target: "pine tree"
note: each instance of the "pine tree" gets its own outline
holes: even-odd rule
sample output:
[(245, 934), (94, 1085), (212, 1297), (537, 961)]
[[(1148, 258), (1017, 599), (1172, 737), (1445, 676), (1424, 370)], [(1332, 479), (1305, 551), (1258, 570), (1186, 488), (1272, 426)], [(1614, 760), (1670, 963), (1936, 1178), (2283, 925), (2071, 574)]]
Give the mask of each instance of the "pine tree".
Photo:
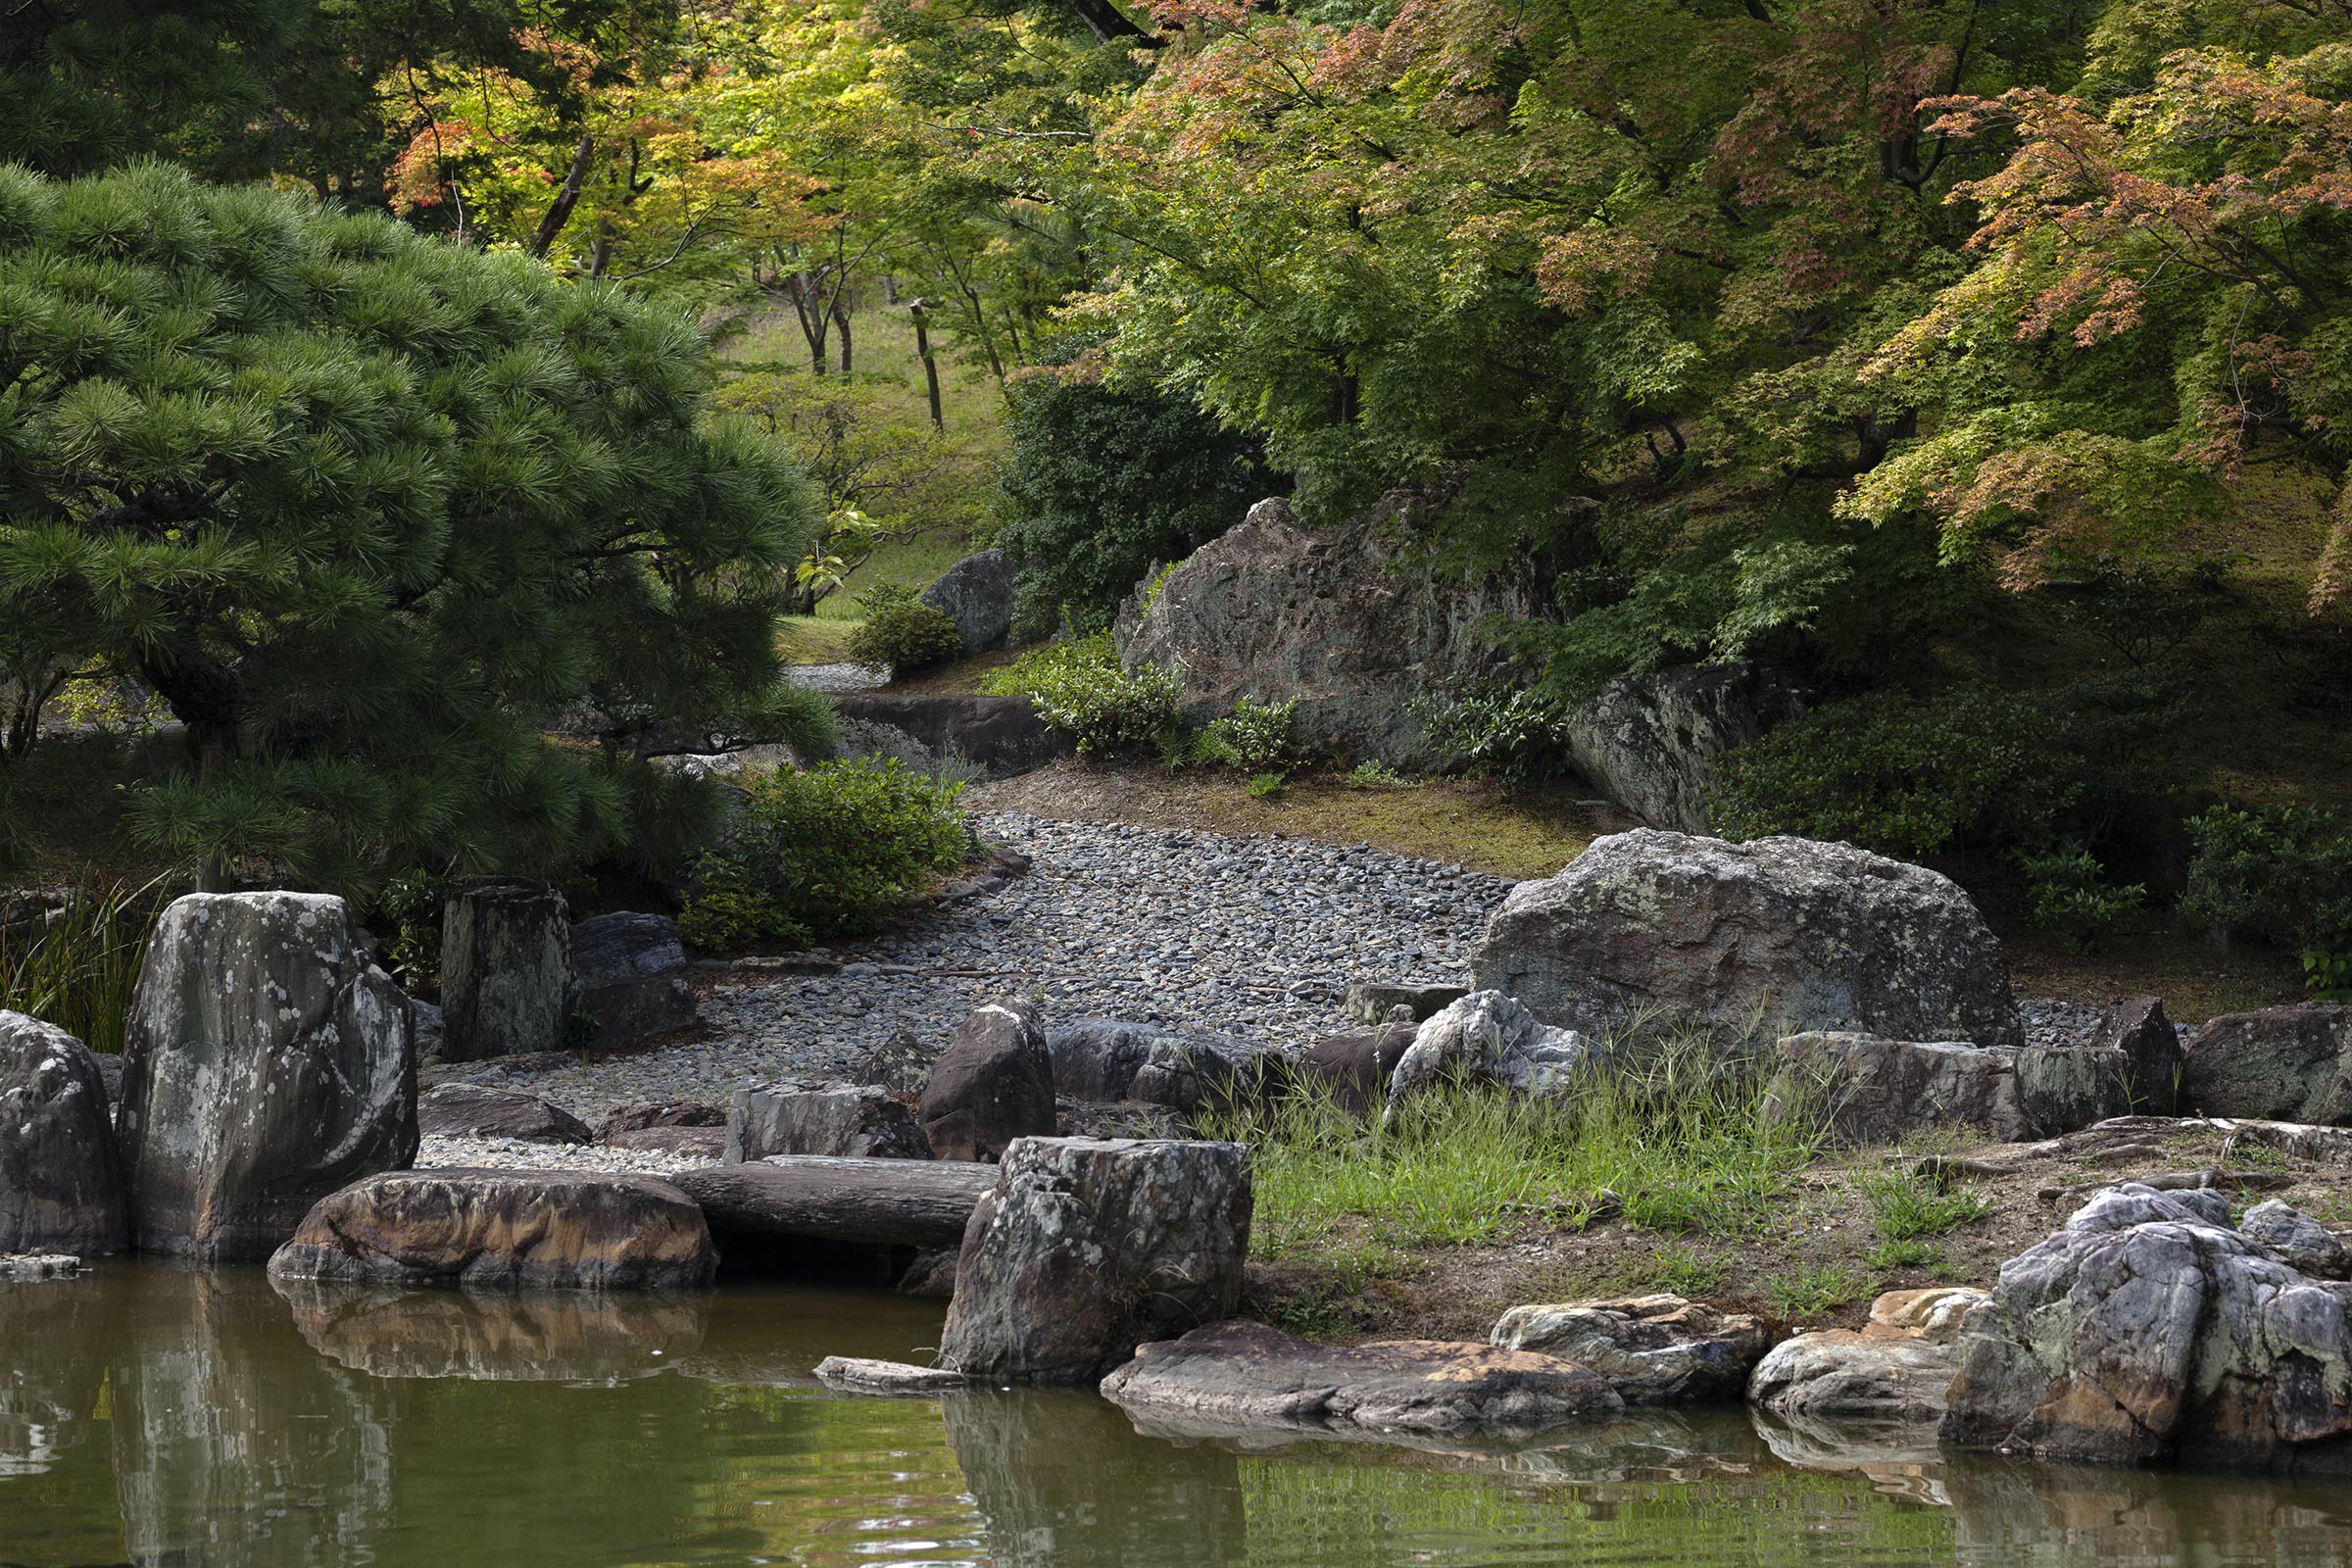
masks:
[[(191, 770), (141, 795), (135, 817), (148, 838), (200, 864), (362, 888), (397, 869), (551, 868), (619, 851), (649, 861), (684, 852), (710, 819), (710, 802), (645, 763), (661, 737), (706, 733), (778, 702), (772, 621), (817, 516), (796, 466), (761, 434), (706, 416), (706, 344), (676, 310), (608, 287), (567, 285), (525, 257), (478, 254), (373, 216), (337, 215), (264, 189), (204, 187), (168, 165), (63, 182), (0, 165), (0, 662), (27, 690), (68, 670), (135, 675), (186, 725)], [(585, 712), (599, 741), (558, 742), (549, 731)]]

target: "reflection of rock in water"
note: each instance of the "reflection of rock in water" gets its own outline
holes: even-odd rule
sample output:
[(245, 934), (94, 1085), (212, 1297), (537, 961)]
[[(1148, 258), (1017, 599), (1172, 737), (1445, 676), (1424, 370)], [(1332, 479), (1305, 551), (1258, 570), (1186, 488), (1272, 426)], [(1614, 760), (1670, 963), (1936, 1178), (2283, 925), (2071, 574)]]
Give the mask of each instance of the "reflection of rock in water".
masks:
[(63, 1452), (88, 1439), (90, 1417), (104, 1384), (104, 1349), (110, 1338), (103, 1317), (112, 1298), (94, 1280), (88, 1278), (0, 1288), (0, 1478), (47, 1473)]
[(1755, 1427), (1776, 1457), (1794, 1468), (1833, 1474), (1853, 1474), (1865, 1478), (1879, 1494), (1940, 1506), (1950, 1504), (1943, 1479), (1945, 1464), (1933, 1422), (1840, 1421), (1803, 1414), (1776, 1414), (1759, 1409), (1751, 1412)]
[(1173, 1543), (1183, 1543), (1183, 1560), (1194, 1565), (1239, 1562), (1247, 1557), (1246, 1516), (1236, 1456), (1220, 1446), (1139, 1444), (1117, 1408), (1088, 1394), (1001, 1394), (977, 1390), (941, 1398), (949, 1442), (984, 1520), (994, 1568), (1059, 1568), (1064, 1565), (1164, 1560)]
[(2263, 1561), (2300, 1565), (2343, 1562), (2352, 1533), (2352, 1495), (2341, 1485), (2230, 1474), (2079, 1466), (1953, 1453), (1944, 1477), (1957, 1517), (1958, 1557), (1968, 1564), (2092, 1563), (2119, 1565)]
[(216, 1563), (271, 1568), (365, 1562), (392, 1518), (389, 1412), (375, 1409), (372, 1384), (320, 1360), (287, 1331), (285, 1307), (253, 1278), (152, 1267), (147, 1271), (113, 1355), (111, 1419), (117, 1486), (129, 1556), (139, 1564)]
[(616, 1381), (661, 1374), (701, 1344), (709, 1303), (699, 1297), (609, 1297), (585, 1292), (479, 1296), (451, 1291), (384, 1292), (301, 1281), (275, 1281), (274, 1288), (293, 1309), (294, 1324), (313, 1348), (347, 1367), (382, 1378), (463, 1378), (484, 1381)]

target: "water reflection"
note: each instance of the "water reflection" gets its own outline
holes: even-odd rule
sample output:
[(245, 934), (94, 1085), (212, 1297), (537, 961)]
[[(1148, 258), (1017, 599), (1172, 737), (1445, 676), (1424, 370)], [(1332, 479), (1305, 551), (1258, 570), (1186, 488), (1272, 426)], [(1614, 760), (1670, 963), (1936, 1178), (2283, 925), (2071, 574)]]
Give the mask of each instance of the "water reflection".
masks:
[(1388, 1568), (1388, 1564), (1740, 1564), (1757, 1568), (1838, 1568), (1867, 1563), (2004, 1565), (2326, 1562), (2352, 1555), (2352, 1490), (2340, 1485), (2043, 1467), (1941, 1455), (1918, 1429), (1838, 1430), (1725, 1414), (1649, 1414), (1525, 1447), (1256, 1440), (1158, 1425), (1140, 1433), (1114, 1408), (1084, 1395), (970, 1391), (937, 1401), (835, 1398), (813, 1386), (812, 1365), (827, 1352), (906, 1357), (937, 1342), (939, 1308), (895, 1298), (776, 1289), (672, 1300), (270, 1290), (259, 1276), (126, 1262), (73, 1282), (0, 1290), (0, 1568), (116, 1563), (288, 1568), (379, 1564), (574, 1568), (646, 1564), (966, 1564), (991, 1568)]

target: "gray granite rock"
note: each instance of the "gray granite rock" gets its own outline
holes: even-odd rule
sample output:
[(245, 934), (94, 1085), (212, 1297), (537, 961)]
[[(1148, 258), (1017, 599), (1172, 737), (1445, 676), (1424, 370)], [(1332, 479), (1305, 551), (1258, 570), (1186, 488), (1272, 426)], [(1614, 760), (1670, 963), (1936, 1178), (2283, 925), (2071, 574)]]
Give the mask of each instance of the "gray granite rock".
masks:
[(595, 1020), (591, 1044), (600, 1047), (630, 1045), (651, 1036), (692, 1026), (697, 1016), (694, 994), (687, 982), (687, 959), (674, 922), (663, 915), (620, 911), (574, 923), (569, 936), (574, 988), (573, 1008)]
[(67, 1032), (23, 1013), (0, 1009), (0, 1253), (71, 1253), (86, 1255), (121, 1251), (127, 1243), (126, 1191), (102, 1077), (95, 1055)]
[(1802, 711), (1801, 693), (1788, 678), (1745, 661), (1682, 666), (1614, 679), (1571, 717), (1568, 727), (1569, 751), (1579, 770), (1607, 797), (1652, 827), (1699, 835), (1710, 831), (1706, 795), (1725, 754), (1759, 739), (1768, 728)]
[(913, 1111), (880, 1088), (850, 1084), (802, 1083), (737, 1091), (728, 1120), (725, 1157), (730, 1164), (779, 1155), (818, 1155), (922, 1159), (934, 1157), (921, 1123)]
[(443, 1057), (451, 1061), (468, 1061), (555, 1050), (564, 1042), (573, 997), (568, 906), (553, 884), (514, 878), (489, 878), (461, 883), (451, 890), (444, 902), (442, 964)]
[(2352, 1005), (2311, 1003), (2216, 1017), (2198, 1029), (2185, 1056), (2180, 1088), (2181, 1109), (2198, 1114), (2323, 1124), (2352, 1123)]
[(1015, 586), (1013, 567), (1002, 551), (991, 549), (961, 559), (921, 592), (920, 602), (943, 612), (956, 623), (967, 655), (989, 652), (1005, 644), (1014, 613)]

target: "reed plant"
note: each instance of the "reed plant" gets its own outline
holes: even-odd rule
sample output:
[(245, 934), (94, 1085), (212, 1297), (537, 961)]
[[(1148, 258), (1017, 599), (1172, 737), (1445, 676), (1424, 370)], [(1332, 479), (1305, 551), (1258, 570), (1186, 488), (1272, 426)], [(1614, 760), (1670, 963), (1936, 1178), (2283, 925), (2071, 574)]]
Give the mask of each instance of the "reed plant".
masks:
[(165, 899), (162, 878), (138, 884), (92, 874), (77, 881), (61, 906), (41, 916), (0, 925), (0, 1007), (31, 1015), (70, 1033), (93, 1050), (111, 1054), (122, 1051), (124, 1020), (146, 945)]

